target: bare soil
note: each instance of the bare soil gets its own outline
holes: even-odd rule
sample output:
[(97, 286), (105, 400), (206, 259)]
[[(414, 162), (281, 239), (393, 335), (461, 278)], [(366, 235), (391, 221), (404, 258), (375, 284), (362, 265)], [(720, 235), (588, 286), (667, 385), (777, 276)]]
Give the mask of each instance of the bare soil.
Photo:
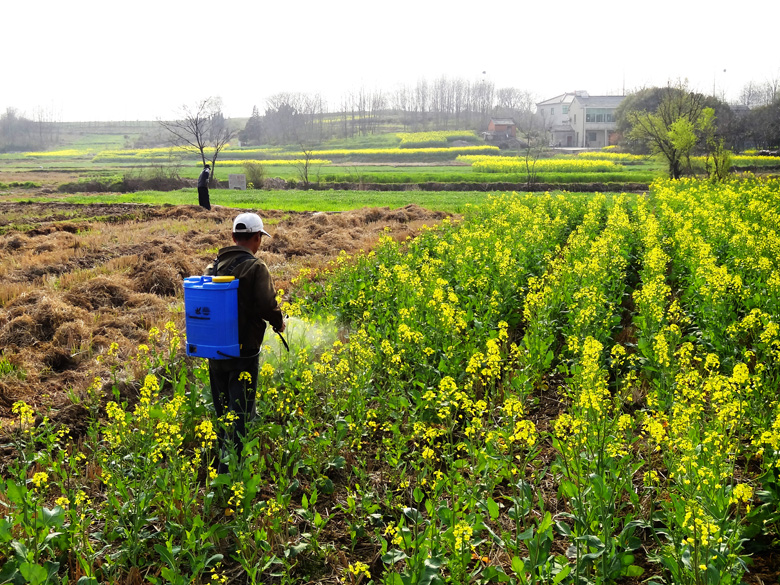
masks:
[[(10, 419), (12, 403), (23, 399), (39, 412), (71, 407), (71, 395), (81, 395), (97, 376), (109, 374), (96, 358), (117, 342), (121, 358), (130, 357), (146, 339), (150, 328), (172, 320), (181, 328), (182, 278), (202, 273), (219, 248), (231, 244), (232, 219), (242, 210), (216, 206), (210, 212), (197, 206), (167, 206), (47, 203), (35, 202), (33, 193), (29, 203), (0, 202), (0, 419)], [(258, 255), (269, 266), (277, 287), (289, 291), (291, 281), (302, 268), (322, 268), (343, 250), (351, 254), (372, 248), (386, 229), (399, 241), (415, 233), (424, 224), (436, 223), (447, 215), (411, 205), (400, 209), (370, 208), (340, 213), (259, 212), (273, 238), (265, 239)], [(3, 181), (21, 180), (4, 174)], [(52, 188), (46, 183), (38, 193)], [(51, 177), (52, 183), (65, 177)]]

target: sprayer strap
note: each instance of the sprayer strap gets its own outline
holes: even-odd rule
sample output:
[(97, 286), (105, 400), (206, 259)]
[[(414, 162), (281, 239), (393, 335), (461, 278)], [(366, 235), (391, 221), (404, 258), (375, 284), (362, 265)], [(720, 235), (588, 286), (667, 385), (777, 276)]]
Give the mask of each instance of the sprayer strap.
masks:
[(236, 269), (240, 265), (251, 260), (256, 260), (255, 256), (247, 252), (246, 254), (237, 258), (230, 262), (225, 272), (228, 273), (225, 275), (231, 275), (235, 276), (233, 273)]
[[(235, 259), (229, 263), (227, 269), (224, 270), (225, 274), (222, 276), (234, 276), (233, 271), (239, 266), (245, 262), (256, 259), (251, 253), (247, 252), (247, 253)], [(214, 261), (213, 266), (213, 272), (212, 276), (219, 276), (220, 264), (219, 256), (217, 256)]]

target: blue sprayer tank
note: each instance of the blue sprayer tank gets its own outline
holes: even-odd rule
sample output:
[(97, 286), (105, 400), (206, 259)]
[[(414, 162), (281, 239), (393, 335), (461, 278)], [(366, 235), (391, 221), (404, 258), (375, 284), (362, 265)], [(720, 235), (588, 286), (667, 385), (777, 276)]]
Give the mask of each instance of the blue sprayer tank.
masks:
[(183, 285), (184, 291), (186, 337), (186, 351), (189, 356), (216, 359), (226, 359), (240, 355), (240, 347), (238, 341), (238, 317), (237, 294), (239, 281), (233, 277), (192, 276), (185, 279)]

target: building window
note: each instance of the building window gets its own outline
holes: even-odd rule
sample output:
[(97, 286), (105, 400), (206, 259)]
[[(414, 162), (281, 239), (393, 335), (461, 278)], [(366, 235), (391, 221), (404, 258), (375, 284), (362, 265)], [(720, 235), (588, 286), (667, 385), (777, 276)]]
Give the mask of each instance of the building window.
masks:
[(563, 106), (562, 107), (562, 114), (568, 114), (569, 110), (569, 107), (565, 105)]
[(586, 122), (595, 123), (610, 123), (614, 122), (614, 110), (605, 108), (588, 108), (586, 111)]
[(577, 122), (577, 116), (575, 113), (573, 117), (574, 122), (575, 126)]
[(556, 115), (554, 113), (554, 108), (551, 108), (550, 111), (550, 115), (552, 116)]
[(594, 142), (597, 140), (597, 133), (595, 132), (587, 132), (587, 140), (589, 143)]

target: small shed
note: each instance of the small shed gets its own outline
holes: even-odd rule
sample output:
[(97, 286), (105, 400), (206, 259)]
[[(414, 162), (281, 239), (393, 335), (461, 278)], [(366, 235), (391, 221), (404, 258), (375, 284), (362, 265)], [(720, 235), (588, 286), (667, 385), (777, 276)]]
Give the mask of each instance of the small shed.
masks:
[(516, 137), (516, 124), (514, 120), (510, 118), (491, 118), (488, 127), (487, 134), (495, 137), (512, 138)]

